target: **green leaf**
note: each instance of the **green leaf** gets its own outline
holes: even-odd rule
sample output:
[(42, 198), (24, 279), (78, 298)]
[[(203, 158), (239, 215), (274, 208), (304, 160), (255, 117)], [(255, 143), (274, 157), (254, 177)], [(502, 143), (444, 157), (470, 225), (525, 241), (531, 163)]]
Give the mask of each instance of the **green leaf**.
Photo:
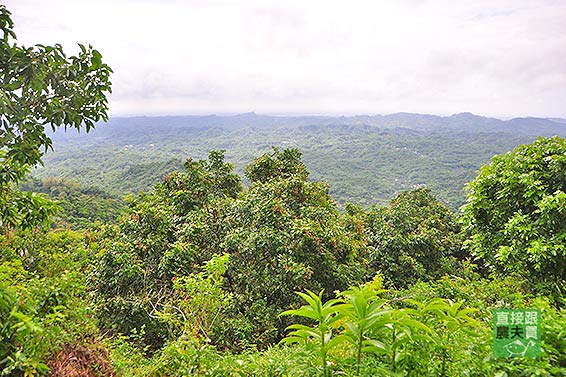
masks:
[(92, 64), (90, 70), (96, 70), (100, 68), (102, 64), (102, 57), (100, 53), (96, 50), (92, 50)]

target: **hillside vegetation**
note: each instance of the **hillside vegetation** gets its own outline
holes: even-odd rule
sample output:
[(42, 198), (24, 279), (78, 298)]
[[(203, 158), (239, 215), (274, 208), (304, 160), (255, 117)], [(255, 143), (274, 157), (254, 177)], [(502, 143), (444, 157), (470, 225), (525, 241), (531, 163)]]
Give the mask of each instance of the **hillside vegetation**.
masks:
[[(566, 140), (557, 137), (541, 139), (492, 160), (473, 181), (463, 217), (458, 218), (425, 187), (399, 193), (388, 205), (365, 208), (348, 203), (342, 214), (330, 196), (327, 183), (311, 180), (298, 149), (275, 150), (256, 159), (244, 169), (250, 187), (244, 189), (241, 178), (218, 150), (203, 160), (187, 160), (182, 171), (171, 173), (149, 191), (130, 198), (128, 208), (116, 224), (92, 225), (86, 232), (23, 230), (4, 231), (0, 239), (0, 288), (4, 346), (1, 366), (6, 373), (93, 373), (142, 376), (235, 376), (428, 375), (564, 375), (566, 368), (564, 269)], [(539, 308), (543, 314), (541, 358), (494, 359), (490, 346), (493, 308)], [(513, 194), (512, 201), (492, 199)], [(485, 222), (486, 215), (499, 222)]]
[(211, 149), (222, 149), (239, 174), (254, 158), (270, 151), (272, 146), (281, 148), (296, 147), (301, 150), (305, 162), (312, 173), (312, 179), (325, 181), (330, 184), (332, 197), (340, 203), (352, 202), (366, 206), (377, 203), (385, 204), (399, 192), (423, 185), (430, 188), (454, 210), (464, 203), (464, 185), (472, 179), (481, 165), (489, 161), (494, 155), (506, 152), (519, 144), (532, 142), (537, 136), (566, 135), (566, 124), (546, 119), (522, 118), (504, 121), (467, 114), (444, 117), (414, 114), (395, 114), (387, 116), (327, 117), (275, 117), (252, 114), (224, 117), (217, 116), (113, 118), (87, 135), (83, 134), (57, 132), (52, 136), (58, 147), (44, 157), (45, 166), (34, 173), (41, 177), (55, 176), (79, 181), (83, 186), (96, 186), (104, 190), (123, 194), (148, 189), (170, 172), (179, 169), (187, 157), (204, 158)]
[[(403, 114), (385, 117), (319, 118), (277, 118), (260, 116), (165, 118), (171, 124), (155, 129), (155, 119), (125, 119), (87, 137), (46, 133), (44, 127), (90, 131), (98, 120), (107, 120), (110, 69), (95, 48), (80, 46), (79, 55), (67, 57), (60, 45), (18, 47), (9, 10), (0, 4), (0, 88), (3, 114), (0, 118), (0, 376), (490, 376), (566, 376), (566, 301), (564, 296), (566, 253), (566, 138), (544, 136), (487, 160), (476, 175), (468, 169), (482, 151), (532, 138), (526, 125), (534, 122), (538, 133), (554, 132), (560, 122), (524, 118), (505, 122), (463, 114), (448, 118)], [(471, 174), (464, 208), (456, 214), (426, 186), (398, 192), (403, 187), (430, 178), (441, 190), (450, 178), (459, 179)], [(329, 184), (312, 175), (299, 149), (270, 145), (303, 145), (312, 165), (327, 166), (326, 174), (345, 184), (342, 200), (360, 197), (359, 204), (336, 204)], [(57, 166), (86, 185), (60, 178), (29, 179), (29, 172), (42, 163), (46, 151), (61, 144), (62, 154), (52, 153), (43, 174)], [(493, 309), (528, 308), (529, 315), (504, 316), (492, 331)], [(494, 335), (506, 347), (508, 357), (496, 357), (491, 346)], [(95, 184), (119, 192), (144, 190), (121, 198), (91, 187)], [(238, 157), (238, 171), (223, 150), (210, 150), (211, 144), (223, 141), (221, 147)], [(409, 118), (416, 129), (399, 128), (400, 119)], [(466, 129), (472, 121), (478, 128), (456, 131), (452, 119)], [(495, 144), (486, 143), (496, 135), (508, 135)], [(458, 149), (437, 151), (444, 143)], [(497, 123), (498, 134), (484, 132)], [(394, 196), (383, 205), (375, 204), (386, 197)], [(527, 357), (527, 349), (538, 357)]]

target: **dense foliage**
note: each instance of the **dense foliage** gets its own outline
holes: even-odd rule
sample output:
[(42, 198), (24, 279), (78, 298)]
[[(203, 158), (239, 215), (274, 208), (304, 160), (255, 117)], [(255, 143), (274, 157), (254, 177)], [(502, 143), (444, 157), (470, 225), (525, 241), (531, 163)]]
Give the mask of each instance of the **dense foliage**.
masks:
[(464, 208), (463, 220), (470, 237), (466, 244), (472, 255), (480, 260), (490, 271), (503, 274), (515, 272), (541, 283), (552, 291), (559, 292), (564, 289), (566, 277), (566, 141), (558, 137), (540, 138), (531, 144), (521, 146), (506, 154), (494, 157), (490, 164), (484, 165), (477, 176), (469, 185), (468, 202)]
[[(375, 376), (566, 376), (566, 311), (564, 307), (565, 141), (558, 137), (541, 139), (493, 159), (469, 185), (468, 202), (461, 217), (462, 231), (454, 214), (427, 189), (420, 188), (398, 194), (388, 205), (366, 209), (349, 203), (341, 213), (324, 182), (309, 180), (309, 172), (298, 149), (275, 149), (255, 159), (245, 170), (248, 189), (220, 150), (210, 152), (206, 160), (186, 160), (183, 171), (170, 173), (150, 191), (129, 197), (127, 209), (114, 224), (115, 204), (110, 196), (61, 180), (30, 183), (35, 187), (58, 197), (64, 210), (58, 224), (83, 226), (83, 230), (46, 229), (38, 226), (43, 219), (51, 221), (48, 201), (34, 194), (22, 194), (17, 187), (29, 167), (41, 160), (41, 148), (52, 144), (43, 131), (43, 122), (78, 128), (85, 122), (87, 130), (98, 117), (105, 118), (108, 68), (101, 63), (99, 53), (85, 48), (80, 56), (66, 59), (59, 46), (24, 49), (8, 43), (14, 37), (9, 11), (0, 5), (0, 25), (2, 32), (3, 117), (0, 132), (0, 196), (2, 229), (0, 233), (0, 376), (192, 376)], [(536, 358), (495, 359), (490, 345), (493, 308), (538, 308), (542, 314), (542, 355)], [(84, 217), (90, 214), (101, 221), (92, 224)], [(38, 102), (21, 107), (36, 94)], [(90, 197), (102, 206), (84, 204)], [(16, 76), (10, 63), (22, 69)]]
[(458, 258), (462, 258), (459, 227), (454, 216), (446, 205), (438, 201), (428, 189), (420, 188), (414, 190), (401, 193), (390, 202), (389, 206), (371, 208), (364, 215), (364, 231), (367, 243), (369, 263), (373, 271), (379, 271), (383, 273), (389, 286), (400, 288), (405, 287), (418, 281), (424, 281), (435, 280), (446, 274), (457, 270)]
[(44, 198), (31, 192), (23, 193), (16, 186), (30, 169), (40, 163), (43, 155), (52, 145), (52, 141), (45, 131), (46, 125), (54, 131), (59, 127), (80, 129), (85, 128), (87, 132), (101, 119), (107, 120), (107, 102), (106, 95), (110, 90), (109, 74), (111, 70), (107, 65), (102, 63), (101, 54), (93, 48), (80, 45), (81, 51), (79, 55), (67, 57), (60, 45), (48, 46), (38, 44), (33, 47), (18, 46), (10, 13), (4, 5), (0, 5), (0, 112), (0, 225), (3, 230), (12, 227), (31, 227), (45, 220), (53, 211)]
[(16, 232), (0, 235), (0, 375), (14, 376), (44, 374), (48, 371), (51, 357), (66, 343), (79, 343), (87, 341), (98, 332), (90, 312), (86, 285), (89, 272), (96, 258), (86, 246), (86, 235), (70, 231), (55, 231), (47, 234), (40, 232)]
[(108, 223), (116, 223), (120, 214), (127, 204), (122, 197), (112, 194), (107, 193), (96, 187), (82, 187), (77, 181), (69, 181), (58, 178), (53, 178), (37, 179), (31, 178), (20, 184), (22, 190), (48, 195), (55, 203), (59, 208), (57, 212), (51, 219), (51, 228), (87, 229), (97, 222)]
[[(211, 152), (208, 160), (187, 160), (184, 171), (170, 174), (150, 192), (130, 198), (129, 208), (116, 225), (108, 224), (91, 233), (12, 233), (2, 238), (2, 307), (4, 371), (36, 373), (62, 369), (62, 358), (86, 359), (86, 354), (97, 355), (91, 365), (85, 360), (82, 368), (114, 369), (120, 375), (334, 375), (479, 375), (503, 373), (510, 375), (561, 375), (566, 369), (564, 334), (566, 313), (544, 298), (536, 298), (532, 283), (520, 276), (485, 278), (473, 271), (477, 266), (465, 261), (461, 245), (462, 235), (452, 213), (425, 188), (399, 194), (388, 206), (365, 209), (350, 204), (343, 214), (338, 211), (324, 183), (308, 181), (308, 171), (297, 150), (275, 150), (255, 160), (247, 169), (251, 187), (245, 191), (221, 152)], [(537, 307), (543, 311), (543, 356), (539, 359), (494, 360), (490, 346), (491, 309), (498, 307)], [(405, 290), (383, 290), (383, 285)]]
[(249, 190), (243, 191), (238, 176), (232, 173), (231, 165), (224, 162), (222, 152), (211, 152), (208, 160), (186, 161), (185, 172), (171, 174), (149, 194), (142, 194), (131, 203), (131, 209), (116, 228), (107, 228), (100, 243), (106, 251), (100, 267), (97, 283), (101, 314), (108, 328), (127, 333), (142, 323), (146, 324), (146, 335), (157, 345), (167, 338), (165, 324), (159, 324), (154, 312), (172, 295), (173, 281), (187, 274), (196, 273), (206, 261), (224, 252), (231, 256), (226, 268), (224, 289), (233, 299), (223, 310), (222, 326), (205, 333), (216, 344), (234, 349), (250, 344), (265, 346), (279, 340), (286, 323), (278, 317), (280, 310), (296, 302), (295, 290), (325, 288), (328, 292), (345, 287), (351, 274), (345, 266), (356, 253), (340, 220), (340, 215), (325, 184), (307, 181), (308, 173), (297, 150), (275, 151), (258, 159), (246, 170), (252, 184)]
[(185, 172), (172, 173), (149, 194), (142, 193), (130, 203), (130, 210), (116, 227), (108, 226), (104, 228), (99, 241), (104, 253), (97, 275), (97, 296), (100, 300), (99, 311), (104, 327), (125, 333), (144, 324), (148, 342), (157, 348), (168, 337), (166, 324), (161, 324), (153, 311), (162, 309), (163, 300), (167, 300), (172, 293), (172, 279), (198, 271), (201, 265), (218, 252), (218, 239), (223, 234), (222, 223), (223, 214), (221, 203), (238, 195), (241, 189), (239, 177), (231, 173), (231, 165), (224, 162), (222, 153), (211, 152), (209, 160), (193, 161), (189, 159), (185, 164)]

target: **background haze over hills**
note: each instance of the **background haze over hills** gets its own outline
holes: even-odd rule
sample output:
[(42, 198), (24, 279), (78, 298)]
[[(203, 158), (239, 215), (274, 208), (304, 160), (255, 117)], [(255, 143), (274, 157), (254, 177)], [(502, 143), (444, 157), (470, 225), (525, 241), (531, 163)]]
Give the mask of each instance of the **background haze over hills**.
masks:
[(503, 120), (462, 113), (446, 117), (408, 113), (340, 117), (324, 116), (274, 116), (247, 113), (231, 116), (186, 116), (113, 118), (106, 124), (101, 124), (89, 134), (82, 134), (58, 132), (54, 134), (54, 151), (47, 154), (44, 167), (35, 172), (40, 176), (59, 176), (120, 194), (147, 189), (170, 171), (182, 169), (182, 162), (187, 158), (205, 158), (211, 149), (226, 149), (226, 160), (232, 162), (239, 173), (256, 157), (271, 150), (273, 146), (280, 148), (299, 147), (311, 172), (311, 179), (327, 181), (331, 186), (330, 192), (339, 203), (352, 202), (364, 205), (384, 203), (400, 191), (423, 185), (430, 187), (436, 195), (455, 209), (464, 203), (463, 186), (474, 177), (481, 165), (489, 162), (492, 156), (509, 151), (519, 144), (531, 142), (538, 136), (566, 135), (566, 119), (518, 118)]

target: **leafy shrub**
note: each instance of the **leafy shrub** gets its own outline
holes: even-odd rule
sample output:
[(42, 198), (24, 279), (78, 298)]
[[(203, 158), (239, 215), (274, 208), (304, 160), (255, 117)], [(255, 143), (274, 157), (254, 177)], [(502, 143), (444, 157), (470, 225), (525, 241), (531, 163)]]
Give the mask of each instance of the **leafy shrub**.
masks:
[(4, 261), (0, 263), (0, 285), (1, 297), (0, 301), (1, 337), (0, 363), (4, 374), (22, 374), (34, 375), (47, 371), (46, 360), (65, 343), (71, 341), (77, 337), (94, 335), (97, 330), (90, 315), (87, 303), (86, 277), (88, 273), (88, 266), (93, 260), (86, 250), (84, 236), (76, 232), (64, 231), (46, 233), (34, 232), (15, 232), (7, 236), (1, 249), (14, 251), (3, 255)]
[(250, 340), (263, 338), (261, 344), (274, 343), (280, 339), (282, 331), (287, 325), (286, 319), (278, 318), (279, 309), (298, 303), (294, 291), (306, 288), (316, 290), (325, 289), (331, 292), (336, 289), (343, 289), (347, 284), (348, 275), (340, 275), (340, 267), (348, 264), (353, 248), (347, 237), (347, 233), (340, 223), (340, 216), (329, 196), (326, 185), (316, 182), (308, 182), (296, 177), (274, 179), (265, 183), (255, 183), (246, 194), (233, 203), (227, 220), (235, 224), (225, 237), (222, 248), (231, 254), (231, 261), (226, 274), (227, 289), (235, 295), (234, 315), (246, 317), (256, 327), (256, 331), (245, 336)]
[(38, 337), (44, 333), (44, 329), (33, 316), (33, 307), (22, 302), (18, 302), (18, 297), (15, 289), (6, 285), (4, 281), (0, 281), (0, 373), (3, 375), (9, 375), (19, 373), (26, 373), (33, 375), (39, 372), (44, 372), (48, 370), (47, 366), (42, 362), (42, 358), (43, 354), (38, 343)]
[(338, 293), (339, 299), (322, 302), (322, 295), (310, 292), (298, 294), (308, 303), (300, 308), (286, 311), (282, 315), (294, 315), (310, 319), (312, 324), (293, 324), (288, 327), (289, 333), (284, 340), (289, 343), (298, 343), (314, 351), (320, 361), (318, 370), (325, 376), (330, 375), (332, 369), (341, 370), (350, 370), (353, 375), (372, 373), (391, 375), (403, 374), (412, 375), (456, 375), (461, 371), (453, 361), (469, 352), (466, 347), (454, 348), (451, 343), (462, 333), (478, 336), (485, 332), (480, 323), (468, 316), (476, 309), (463, 308), (462, 303), (438, 298), (424, 302), (413, 300), (406, 301), (410, 307), (398, 308), (395, 302), (379, 296), (386, 292), (379, 289), (379, 280)]
[[(316, 294), (310, 291), (298, 295), (307, 302), (301, 308), (285, 311), (281, 315), (302, 317), (307, 322), (290, 324), (285, 342), (303, 347), (304, 353), (310, 355), (307, 360), (299, 357), (300, 353), (294, 353), (295, 363), (300, 363), (307, 374), (328, 376), (332, 374), (361, 375), (404, 375), (411, 376), (434, 375), (442, 376), (465, 375), (473, 376), (494, 375), (500, 376), (563, 375), (566, 371), (564, 332), (565, 312), (550, 306), (545, 299), (533, 299), (519, 302), (519, 295), (513, 303), (514, 307), (531, 307), (542, 309), (542, 325), (543, 353), (540, 359), (518, 358), (510, 360), (494, 359), (491, 347), (491, 313), (494, 306), (506, 305), (503, 301), (491, 302), (492, 296), (497, 290), (498, 282), (484, 280), (477, 286), (492, 287), (486, 290), (486, 301), (481, 297), (473, 303), (482, 309), (466, 306), (463, 300), (455, 301), (443, 298), (427, 298), (449, 283), (448, 279), (435, 283), (423, 283), (405, 292), (416, 298), (397, 298), (382, 290), (378, 280), (337, 293), (339, 299), (323, 300), (322, 293)], [(463, 289), (466, 285), (460, 282), (454, 286), (454, 292), (470, 293)], [(423, 285), (430, 285), (430, 293)]]
[[(566, 346), (562, 339), (565, 310), (553, 308), (546, 299), (534, 297), (527, 281), (513, 275), (491, 279), (483, 278), (469, 267), (462, 276), (447, 276), (435, 282), (420, 282), (401, 292), (397, 292), (393, 297), (412, 297), (418, 301), (425, 302), (437, 297), (465, 302), (467, 307), (474, 308), (475, 312), (470, 315), (478, 326), (477, 336), (470, 336), (465, 332), (453, 338), (449, 347), (454, 356), (450, 356), (448, 366), (455, 374), (476, 376), (491, 375), (525, 376), (530, 375), (559, 375), (565, 373), (563, 354)], [(504, 359), (494, 359), (492, 353), (492, 337), (491, 326), (494, 308), (540, 308), (542, 312), (542, 327), (543, 353), (540, 359), (519, 358), (510, 360)], [(414, 351), (415, 360), (424, 360), (421, 352), (437, 352), (421, 348)]]

